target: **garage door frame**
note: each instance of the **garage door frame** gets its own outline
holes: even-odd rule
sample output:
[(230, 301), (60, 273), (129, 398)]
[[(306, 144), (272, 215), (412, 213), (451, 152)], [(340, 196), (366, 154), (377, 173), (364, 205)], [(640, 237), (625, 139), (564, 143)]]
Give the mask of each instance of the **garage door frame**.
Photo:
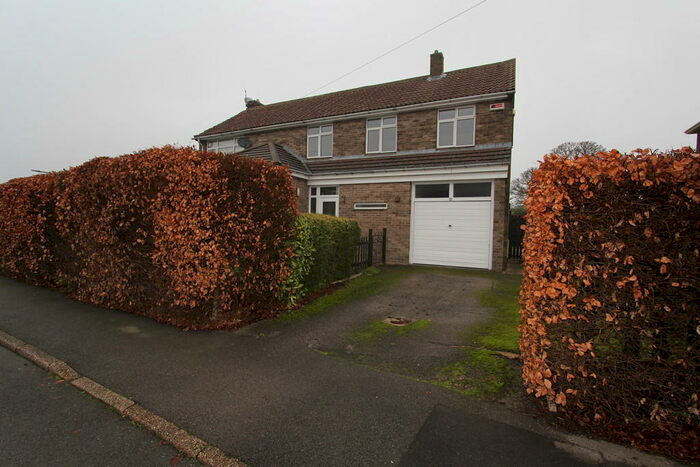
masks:
[[(410, 237), (409, 242), (409, 263), (414, 264), (414, 247), (415, 205), (417, 203), (443, 202), (455, 200), (461, 202), (479, 201), (477, 202), (489, 201), (489, 225), (488, 244), (487, 248), (488, 254), (488, 270), (492, 270), (493, 256), (493, 235), (494, 199), (495, 179), (469, 179), (467, 180), (449, 180), (418, 182), (412, 182), (411, 193)], [(477, 183), (479, 182), (489, 182), (491, 187), (490, 197), (488, 199), (484, 197), (466, 198), (455, 198), (451, 197), (445, 198), (427, 198), (418, 200), (415, 195), (417, 185), (444, 184), (450, 184), (450, 194), (453, 194), (454, 190), (453, 185), (456, 183)]]

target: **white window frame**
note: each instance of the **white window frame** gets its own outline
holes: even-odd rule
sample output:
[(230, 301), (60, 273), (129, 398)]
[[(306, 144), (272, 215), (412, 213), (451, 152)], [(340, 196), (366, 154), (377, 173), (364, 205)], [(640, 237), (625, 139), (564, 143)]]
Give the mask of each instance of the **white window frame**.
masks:
[[(393, 153), (397, 152), (398, 146), (398, 119), (397, 115), (389, 115), (372, 118), (368, 118), (366, 121), (366, 154), (387, 153)], [(384, 128), (396, 128), (395, 136), (396, 138), (395, 145), (395, 149), (391, 151), (382, 151), (383, 143)], [(379, 131), (379, 145), (377, 151), (370, 151), (368, 147), (369, 137), (369, 131)], [(380, 123), (379, 127), (369, 128), (369, 121), (378, 119)], [(385, 124), (383, 120), (387, 118), (394, 118), (394, 124)]]
[[(340, 191), (340, 185), (318, 185), (309, 187), (309, 195), (308, 212), (311, 213), (323, 214), (323, 201), (335, 201), (335, 216), (339, 217)], [(336, 188), (336, 195), (321, 195), (321, 188)], [(311, 203), (312, 199), (316, 199), (316, 211), (311, 211)], [(316, 194), (312, 194), (312, 189), (316, 189)]]
[[(421, 202), (426, 201), (430, 202), (431, 201), (480, 201), (491, 200), (493, 197), (494, 184), (493, 180), (467, 180), (463, 181), (441, 181), (419, 182), (413, 184), (413, 200)], [(456, 197), (454, 194), (454, 184), (462, 184), (465, 183), (490, 183), (490, 193), (488, 196), (472, 197)], [(416, 196), (416, 187), (420, 185), (449, 185), (448, 193), (448, 197), (432, 198), (420, 198)]]
[[(437, 121), (436, 136), (436, 147), (439, 148), (465, 147), (474, 146), (476, 137), (476, 106), (461, 106), (463, 107), (449, 108), (438, 108), (436, 114)], [(456, 144), (457, 140), (457, 123), (462, 120), (472, 120), (474, 129), (472, 134), (473, 136), (471, 144), (459, 145)], [(453, 122), (452, 139), (452, 144), (448, 145), (440, 145), (440, 124), (445, 122)], [(440, 119), (440, 111), (454, 110), (455, 116), (449, 119)], [(470, 116), (458, 117), (459, 110), (470, 108), (472, 109), (472, 115)]]
[[(232, 138), (230, 139), (226, 139), (210, 141), (204, 141), (206, 151), (217, 152), (222, 152), (225, 154), (229, 154), (240, 153), (246, 149), (238, 144), (239, 138)], [(233, 150), (229, 152), (224, 152), (219, 149), (222, 142), (229, 142), (233, 140)], [(210, 143), (214, 147), (210, 148)]]
[[(307, 127), (307, 158), (327, 158), (332, 157), (334, 148), (333, 133), (333, 123), (329, 124), (324, 124), (311, 126)], [(321, 140), (323, 135), (331, 135), (331, 154), (327, 156), (321, 155)], [(309, 150), (311, 137), (316, 137), (318, 141), (317, 144), (317, 156), (310, 156), (310, 152)], [(318, 135), (310, 135), (310, 129), (318, 128), (319, 132)], [(323, 128), (330, 126), (330, 131), (323, 132)]]

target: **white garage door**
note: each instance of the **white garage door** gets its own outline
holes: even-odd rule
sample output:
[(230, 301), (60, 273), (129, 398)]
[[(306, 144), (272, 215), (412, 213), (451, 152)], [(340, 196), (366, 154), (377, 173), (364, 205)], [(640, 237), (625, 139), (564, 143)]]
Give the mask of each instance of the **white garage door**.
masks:
[(491, 219), (492, 207), (490, 182), (470, 183), (463, 183), (415, 185), (413, 208), (414, 212), (412, 231), (412, 263), (489, 269), (490, 265), (491, 247)]

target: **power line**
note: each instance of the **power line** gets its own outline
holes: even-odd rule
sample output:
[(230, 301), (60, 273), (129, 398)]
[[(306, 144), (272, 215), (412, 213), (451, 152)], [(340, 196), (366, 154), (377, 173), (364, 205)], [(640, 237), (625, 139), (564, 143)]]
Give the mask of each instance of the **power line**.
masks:
[(427, 30), (412, 38), (387, 51), (371, 60), (357, 67), (337, 78), (327, 83), (322, 86), (311, 91), (304, 96), (304, 98), (330, 85), (367, 66), (406, 45), (429, 33), (443, 25), (472, 10), (483, 4), (489, 0), (481, 0), (481, 1), (449, 18)]

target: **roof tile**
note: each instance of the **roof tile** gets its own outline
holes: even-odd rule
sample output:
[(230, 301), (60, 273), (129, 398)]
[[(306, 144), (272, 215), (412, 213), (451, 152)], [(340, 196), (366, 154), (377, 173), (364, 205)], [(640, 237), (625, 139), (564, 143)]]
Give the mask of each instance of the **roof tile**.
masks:
[[(304, 161), (291, 152), (285, 147), (279, 144), (275, 144), (275, 148), (277, 152), (277, 156), (280, 164), (288, 166), (294, 172), (305, 174), (311, 173)], [(272, 162), (276, 162), (271, 153), (269, 144), (264, 144), (254, 147), (253, 147), (239, 153), (239, 155), (266, 160)]]
[(396, 107), (492, 93), (514, 91), (515, 87), (515, 59), (447, 72), (443, 78), (429, 81), (427, 75), (408, 79), (271, 104), (251, 107), (227, 120), (204, 131), (199, 136), (204, 136), (268, 126), (272, 125)]

